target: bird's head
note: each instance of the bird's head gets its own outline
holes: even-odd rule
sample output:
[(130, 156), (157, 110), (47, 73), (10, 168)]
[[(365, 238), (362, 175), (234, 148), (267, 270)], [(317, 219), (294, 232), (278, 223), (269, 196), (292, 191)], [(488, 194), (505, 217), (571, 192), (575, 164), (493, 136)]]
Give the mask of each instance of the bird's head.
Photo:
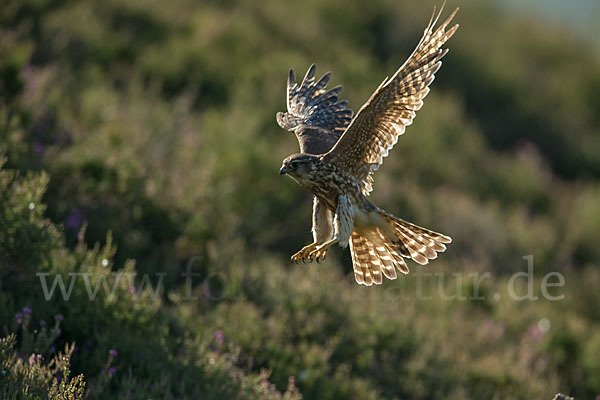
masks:
[(314, 155), (306, 154), (294, 154), (285, 159), (280, 170), (280, 175), (287, 175), (300, 183), (306, 180), (310, 180), (310, 178), (317, 168), (319, 157)]

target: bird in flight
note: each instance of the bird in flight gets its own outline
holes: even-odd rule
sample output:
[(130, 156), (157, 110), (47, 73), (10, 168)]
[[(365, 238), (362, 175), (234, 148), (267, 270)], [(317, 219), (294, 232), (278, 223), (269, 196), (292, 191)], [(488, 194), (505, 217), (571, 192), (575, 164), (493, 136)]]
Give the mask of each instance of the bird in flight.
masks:
[(350, 246), (355, 280), (363, 285), (382, 284), (382, 276), (396, 280), (396, 269), (406, 275), (408, 268), (404, 258), (409, 258), (422, 265), (437, 257), (437, 253), (445, 251), (445, 244), (452, 242), (450, 237), (416, 225), (394, 216), (371, 203), (367, 198), (373, 188), (373, 172), (377, 170), (399, 137), (412, 122), (423, 101), (448, 49), (441, 48), (456, 31), (458, 24), (447, 29), (458, 8), (439, 27), (435, 28), (442, 10), (436, 16), (435, 9), (417, 47), (408, 59), (390, 79), (386, 78), (354, 116), (346, 101), (337, 99), (342, 86), (326, 90), (330, 77), (330, 72), (315, 82), (315, 64), (310, 67), (300, 85), (296, 83), (294, 71), (290, 69), (287, 87), (287, 112), (277, 112), (277, 122), (283, 128), (294, 133), (299, 141), (301, 153), (286, 157), (280, 170), (280, 175), (288, 175), (303, 187), (314, 194), (312, 223), (313, 242), (291, 256), (292, 262), (325, 260), (329, 247), (337, 243), (343, 247)]

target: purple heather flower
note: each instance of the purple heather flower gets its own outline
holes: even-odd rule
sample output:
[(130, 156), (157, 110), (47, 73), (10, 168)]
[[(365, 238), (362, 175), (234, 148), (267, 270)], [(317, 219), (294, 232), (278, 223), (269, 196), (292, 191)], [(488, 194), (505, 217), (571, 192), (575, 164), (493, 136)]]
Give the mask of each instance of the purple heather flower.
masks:
[(32, 309), (28, 307), (23, 307), (22, 312), (27, 314), (31, 314), (32, 313)]
[(222, 330), (218, 330), (214, 332), (214, 338), (217, 343), (217, 344), (221, 345), (224, 343), (225, 339), (225, 335), (223, 331)]
[(534, 341), (538, 341), (542, 339), (544, 335), (544, 331), (543, 333), (536, 325), (531, 325), (528, 329), (526, 333), (527, 338)]
[(17, 312), (15, 316), (18, 324), (20, 325), (22, 322), (23, 317), (23, 313), (21, 312)]
[(56, 349), (55, 346), (52, 346), (50, 350), (51, 350), (52, 353), (56, 353)]
[(45, 360), (43, 356), (42, 355), (34, 354), (31, 356), (30, 363), (37, 364), (37, 363), (42, 361)]
[(127, 395), (130, 396), (134, 393), (129, 389), (127, 391)]
[(41, 327), (45, 327), (46, 325), (46, 321), (44, 320), (40, 320), (39, 323)]
[(54, 317), (56, 321), (62, 321), (64, 320), (64, 316), (61, 314), (56, 314)]
[(39, 142), (35, 142), (34, 145), (34, 151), (38, 156), (42, 156), (45, 153), (46, 147), (45, 145)]
[(116, 350), (112, 349), (111, 349), (108, 351), (109, 355), (110, 355), (114, 357), (118, 356), (118, 352)]
[(73, 209), (67, 217), (65, 224), (67, 228), (68, 228), (75, 232), (78, 232), (83, 224), (84, 220), (85, 219), (83, 215), (78, 209)]
[(112, 368), (109, 368), (108, 372), (109, 376), (110, 374), (111, 376), (116, 374), (116, 369), (114, 367), (110, 367)]
[(55, 373), (55, 378), (58, 384), (60, 384), (62, 382), (63, 376), (62, 371), (57, 371), (59, 372)]

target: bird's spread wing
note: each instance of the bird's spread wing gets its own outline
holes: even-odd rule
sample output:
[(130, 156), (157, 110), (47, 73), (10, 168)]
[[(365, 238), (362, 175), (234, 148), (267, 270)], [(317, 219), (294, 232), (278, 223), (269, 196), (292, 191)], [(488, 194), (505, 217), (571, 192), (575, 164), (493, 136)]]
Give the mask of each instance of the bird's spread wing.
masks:
[(347, 108), (348, 102), (344, 100), (338, 102), (338, 95), (343, 87), (338, 86), (329, 90), (324, 89), (330, 80), (330, 73), (325, 74), (322, 78), (315, 82), (315, 65), (313, 64), (308, 70), (300, 86), (295, 82), (296, 78), (293, 69), (290, 70), (287, 86), (287, 112), (277, 112), (277, 122), (283, 128), (296, 134), (302, 152), (312, 154), (323, 154), (329, 151), (338, 140), (352, 119), (353, 112)]
[(429, 87), (441, 65), (441, 59), (449, 50), (441, 48), (458, 28), (458, 24), (447, 30), (446, 29), (458, 10), (458, 7), (442, 25), (433, 30), (442, 10), (434, 18), (435, 10), (421, 40), (412, 54), (391, 79), (384, 81), (361, 108), (337, 143), (325, 157), (354, 175), (362, 181), (362, 191), (366, 195), (372, 191), (372, 172), (377, 170), (399, 137), (412, 122), (416, 112), (422, 107), (424, 97), (429, 93)]

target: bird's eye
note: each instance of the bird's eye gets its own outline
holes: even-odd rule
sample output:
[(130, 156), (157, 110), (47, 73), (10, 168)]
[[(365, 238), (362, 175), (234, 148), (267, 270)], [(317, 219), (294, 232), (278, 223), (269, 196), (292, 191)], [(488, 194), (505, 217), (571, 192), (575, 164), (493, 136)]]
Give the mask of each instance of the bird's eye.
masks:
[(292, 168), (297, 169), (300, 164), (300, 162), (296, 160), (294, 161), (293, 161), (289, 164), (291, 164)]

